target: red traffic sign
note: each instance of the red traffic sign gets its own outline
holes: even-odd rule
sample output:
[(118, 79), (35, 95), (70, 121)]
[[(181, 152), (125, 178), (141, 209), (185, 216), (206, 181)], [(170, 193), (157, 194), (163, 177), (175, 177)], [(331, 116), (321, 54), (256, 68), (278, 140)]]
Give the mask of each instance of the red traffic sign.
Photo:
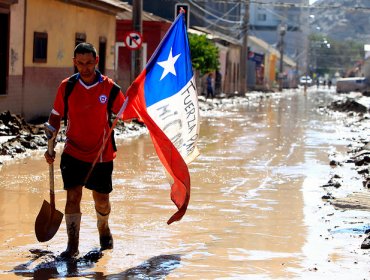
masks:
[(133, 50), (138, 49), (141, 47), (142, 43), (142, 37), (140, 33), (135, 31), (130, 31), (132, 32), (128, 32), (125, 37), (125, 43), (126, 47)]

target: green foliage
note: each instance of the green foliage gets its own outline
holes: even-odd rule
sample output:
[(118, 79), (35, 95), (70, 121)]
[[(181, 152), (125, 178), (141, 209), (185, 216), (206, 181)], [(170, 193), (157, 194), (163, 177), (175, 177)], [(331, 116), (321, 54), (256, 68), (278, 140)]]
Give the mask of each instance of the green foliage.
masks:
[(188, 34), (191, 54), (192, 60), (192, 64), (195, 70), (199, 70), (202, 75), (206, 73), (216, 71), (219, 66), (219, 51), (217, 47), (211, 40), (207, 39), (205, 35)]
[(353, 68), (357, 62), (361, 61), (364, 57), (364, 48), (363, 44), (356, 41), (336, 41), (319, 34), (312, 34), (309, 38), (309, 64), (311, 72), (314, 72), (320, 75), (327, 73), (332, 76), (336, 72), (343, 74), (349, 71), (349, 69)]

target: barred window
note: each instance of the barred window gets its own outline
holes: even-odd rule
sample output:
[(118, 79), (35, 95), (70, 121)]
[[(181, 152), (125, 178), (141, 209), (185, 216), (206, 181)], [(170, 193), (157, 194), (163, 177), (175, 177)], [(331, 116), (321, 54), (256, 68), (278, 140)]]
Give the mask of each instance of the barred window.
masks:
[(34, 36), (33, 55), (33, 62), (37, 62), (46, 63), (47, 61), (47, 50), (48, 38), (48, 34), (45, 32), (34, 32)]

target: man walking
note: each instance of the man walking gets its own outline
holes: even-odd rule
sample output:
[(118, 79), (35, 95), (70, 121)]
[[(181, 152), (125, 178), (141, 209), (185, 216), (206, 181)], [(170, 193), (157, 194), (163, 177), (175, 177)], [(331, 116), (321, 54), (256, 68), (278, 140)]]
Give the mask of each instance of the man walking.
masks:
[[(119, 87), (114, 98), (112, 88), (117, 87), (111, 79), (96, 70), (96, 66), (100, 60), (93, 45), (86, 43), (81, 43), (75, 47), (73, 61), (78, 73), (62, 81), (58, 89), (53, 108), (48, 121), (53, 130), (53, 137), (56, 137), (60, 127), (61, 118), (65, 118), (69, 121), (66, 130), (66, 140), (60, 163), (62, 177), (67, 196), (65, 208), (65, 216), (68, 238), (67, 248), (60, 256), (64, 258), (76, 257), (79, 253), (79, 237), (81, 217), (81, 210), (80, 205), (84, 186), (91, 190), (95, 205), (101, 250), (113, 249), (113, 239), (108, 222), (111, 209), (109, 195), (112, 190), (112, 183), (113, 161), (116, 155), (114, 142), (109, 132), (110, 128), (109, 119), (109, 110), (116, 114), (124, 104), (125, 98)], [(44, 156), (49, 164), (53, 163), (55, 158), (55, 152), (51, 156), (47, 151)], [(95, 166), (91, 164), (97, 159)], [(70, 85), (72, 82), (72, 90)]]

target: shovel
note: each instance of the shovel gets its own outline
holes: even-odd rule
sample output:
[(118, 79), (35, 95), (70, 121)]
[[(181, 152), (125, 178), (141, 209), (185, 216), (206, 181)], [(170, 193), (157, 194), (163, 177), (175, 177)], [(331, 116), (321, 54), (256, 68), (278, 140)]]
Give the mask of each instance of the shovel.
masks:
[[(41, 208), (35, 222), (35, 232), (38, 242), (44, 242), (48, 241), (54, 237), (59, 228), (63, 218), (63, 213), (55, 209), (55, 204), (54, 181), (54, 165), (49, 163), (49, 172), (50, 194), (50, 203), (44, 200)], [(45, 122), (45, 127), (46, 133), (48, 140), (48, 151), (49, 155), (52, 155), (54, 150), (54, 143), (55, 137), (53, 137), (55, 130), (51, 125)]]

